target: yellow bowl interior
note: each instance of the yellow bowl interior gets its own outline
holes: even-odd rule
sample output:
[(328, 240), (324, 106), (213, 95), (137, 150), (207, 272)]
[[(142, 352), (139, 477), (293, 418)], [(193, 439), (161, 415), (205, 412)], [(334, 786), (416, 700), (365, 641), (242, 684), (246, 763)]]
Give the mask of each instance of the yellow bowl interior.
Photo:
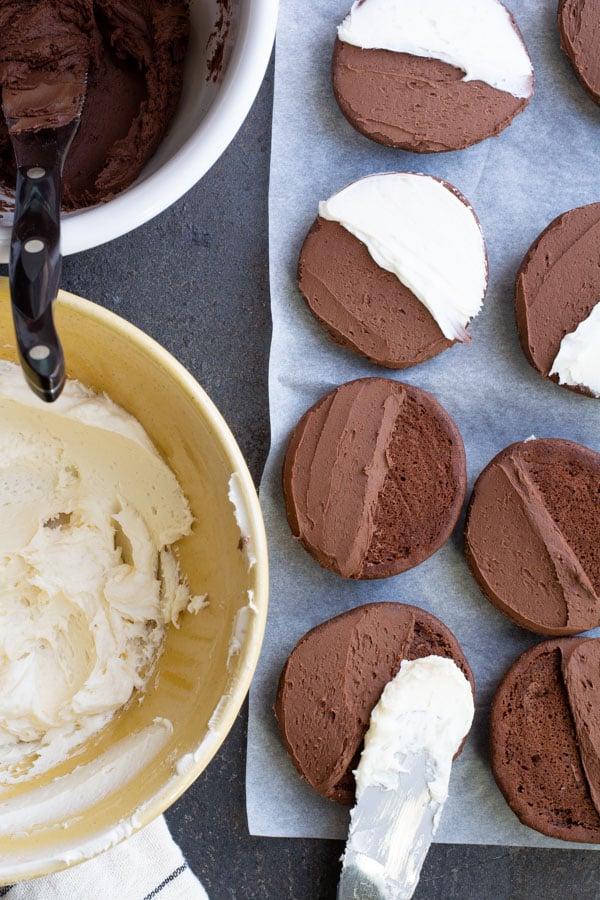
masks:
[[(136, 697), (94, 738), (62, 766), (18, 786), (0, 789), (0, 821), (4, 803), (30, 804), (51, 781), (66, 774), (65, 789), (74, 769), (96, 759), (119, 741), (146, 728), (158, 717), (170, 720), (174, 730), (152, 761), (140, 767), (133, 753), (130, 759), (131, 778), (64, 821), (48, 821), (24, 833), (0, 834), (0, 885), (54, 871), (93, 855), (152, 820), (176, 799), (207, 765), (231, 727), (246, 694), (259, 656), (266, 618), (268, 588), (266, 539), (255, 489), (239, 448), (217, 409), (189, 373), (158, 344), (119, 317), (87, 301), (63, 292), (56, 303), (55, 318), (65, 353), (68, 375), (105, 394), (137, 418), (178, 478), (195, 516), (194, 532), (179, 543), (180, 564), (194, 594), (208, 594), (209, 605), (197, 614), (185, 613), (179, 629), (169, 626), (163, 654), (142, 698)], [(1, 357), (17, 361), (7, 281), (0, 278)], [(244, 532), (250, 539), (241, 551), (241, 532), (228, 493), (234, 472), (246, 524)], [(257, 559), (253, 567), (248, 564), (247, 550)], [(240, 647), (231, 641), (235, 631)]]

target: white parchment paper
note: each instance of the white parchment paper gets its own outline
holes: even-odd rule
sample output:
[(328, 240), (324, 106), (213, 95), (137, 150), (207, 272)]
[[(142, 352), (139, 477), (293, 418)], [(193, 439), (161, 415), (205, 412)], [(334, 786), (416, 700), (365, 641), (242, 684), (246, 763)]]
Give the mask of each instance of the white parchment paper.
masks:
[(471, 576), (463, 556), (463, 515), (449, 543), (430, 559), (406, 574), (375, 582), (350, 582), (322, 569), (292, 538), (285, 517), (280, 485), (282, 459), (290, 430), (306, 409), (333, 386), (361, 376), (391, 375), (330, 342), (308, 311), (295, 285), (297, 258), (304, 237), (316, 215), (318, 203), (354, 179), (379, 171), (413, 171), (431, 173), (450, 181), (470, 200), (481, 221), (488, 248), (490, 279), (485, 306), (471, 328), (472, 344), (453, 347), (432, 361), (391, 376), (416, 384), (435, 394), (457, 422), (467, 449), (469, 487), (489, 459), (509, 443), (532, 435), (571, 438), (600, 451), (600, 402), (577, 395), (540, 378), (528, 365), (519, 347), (513, 311), (514, 278), (522, 258), (536, 235), (560, 212), (600, 199), (600, 109), (586, 96), (559, 47), (555, 0), (513, 0), (512, 9), (533, 58), (536, 80), (534, 100), (504, 133), (465, 151), (446, 154), (415, 155), (379, 146), (356, 133), (344, 119), (333, 98), (330, 83), (330, 60), (336, 25), (345, 16), (351, 0), (282, 0), (277, 42), (270, 195), (270, 250), (273, 334), (270, 371), (272, 446), (260, 490), (268, 532), (272, 573), (269, 617), (262, 655), (251, 690), (247, 767), (247, 807), (250, 832), (262, 836), (346, 837), (348, 811), (319, 797), (301, 781), (281, 744), (272, 711), (280, 671), (292, 647), (309, 628), (356, 605), (379, 600), (405, 601), (426, 608), (441, 618), (457, 636), (473, 668), (477, 687), (477, 717), (464, 752), (453, 768), (450, 795), (436, 839), (445, 842), (574, 847), (545, 837), (521, 825), (507, 806), (490, 773), (487, 750), (488, 708), (496, 685), (509, 664), (538, 638), (511, 624), (484, 599)]

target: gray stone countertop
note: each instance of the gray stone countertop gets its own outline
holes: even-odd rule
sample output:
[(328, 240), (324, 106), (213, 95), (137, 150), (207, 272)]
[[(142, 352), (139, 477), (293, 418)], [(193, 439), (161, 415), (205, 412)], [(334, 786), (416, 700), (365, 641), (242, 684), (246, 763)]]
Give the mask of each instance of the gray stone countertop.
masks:
[[(226, 418), (258, 483), (269, 445), (267, 370), (271, 328), (269, 307), (267, 206), (273, 69), (271, 65), (254, 107), (232, 145), (199, 184), (175, 205), (143, 227), (112, 243), (64, 260), (63, 287), (113, 310), (158, 340), (194, 374)], [(247, 709), (245, 705), (230, 735), (206, 771), (166, 814), (171, 830), (213, 900), (228, 898), (282, 900), (334, 900), (342, 843), (333, 841), (252, 838), (247, 831), (244, 782)], [(600, 897), (600, 856), (596, 852), (445, 845), (432, 846), (415, 897), (421, 900), (509, 900), (552, 900), (569, 896), (582, 900)]]

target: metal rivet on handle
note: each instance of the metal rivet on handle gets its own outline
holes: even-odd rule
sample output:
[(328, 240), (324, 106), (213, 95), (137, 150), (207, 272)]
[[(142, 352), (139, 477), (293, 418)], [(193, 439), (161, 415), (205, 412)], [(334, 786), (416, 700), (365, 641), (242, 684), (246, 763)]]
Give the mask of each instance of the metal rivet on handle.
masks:
[(40, 252), (45, 248), (45, 244), (42, 240), (36, 239), (29, 239), (24, 245), (24, 250), (29, 253), (35, 254)]
[(45, 176), (46, 171), (43, 167), (35, 166), (37, 167), (32, 167), (28, 169), (26, 174), (30, 179), (35, 180), (39, 179)]
[(50, 349), (46, 346), (41, 344), (34, 346), (28, 351), (30, 358), (36, 360), (40, 361), (46, 359), (50, 356)]

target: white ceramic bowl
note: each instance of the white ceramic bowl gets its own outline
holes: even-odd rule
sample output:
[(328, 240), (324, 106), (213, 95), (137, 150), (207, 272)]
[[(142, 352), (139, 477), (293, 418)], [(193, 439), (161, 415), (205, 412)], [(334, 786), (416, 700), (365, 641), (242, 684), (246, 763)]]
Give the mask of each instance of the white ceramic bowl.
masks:
[[(190, 0), (191, 33), (185, 68), (183, 93), (177, 113), (168, 133), (155, 154), (134, 184), (127, 190), (106, 204), (64, 216), (62, 228), (62, 253), (66, 255), (92, 248), (122, 235), (143, 224), (177, 200), (201, 178), (223, 153), (241, 126), (257, 94), (267, 66), (274, 41), (278, 0), (236, 0), (232, 5), (232, 21), (225, 43), (224, 65), (216, 82), (207, 80), (207, 43), (219, 17), (221, 6), (218, 0)], [(11, 217), (6, 216), (0, 225), (0, 262), (7, 262), (10, 244)]]

